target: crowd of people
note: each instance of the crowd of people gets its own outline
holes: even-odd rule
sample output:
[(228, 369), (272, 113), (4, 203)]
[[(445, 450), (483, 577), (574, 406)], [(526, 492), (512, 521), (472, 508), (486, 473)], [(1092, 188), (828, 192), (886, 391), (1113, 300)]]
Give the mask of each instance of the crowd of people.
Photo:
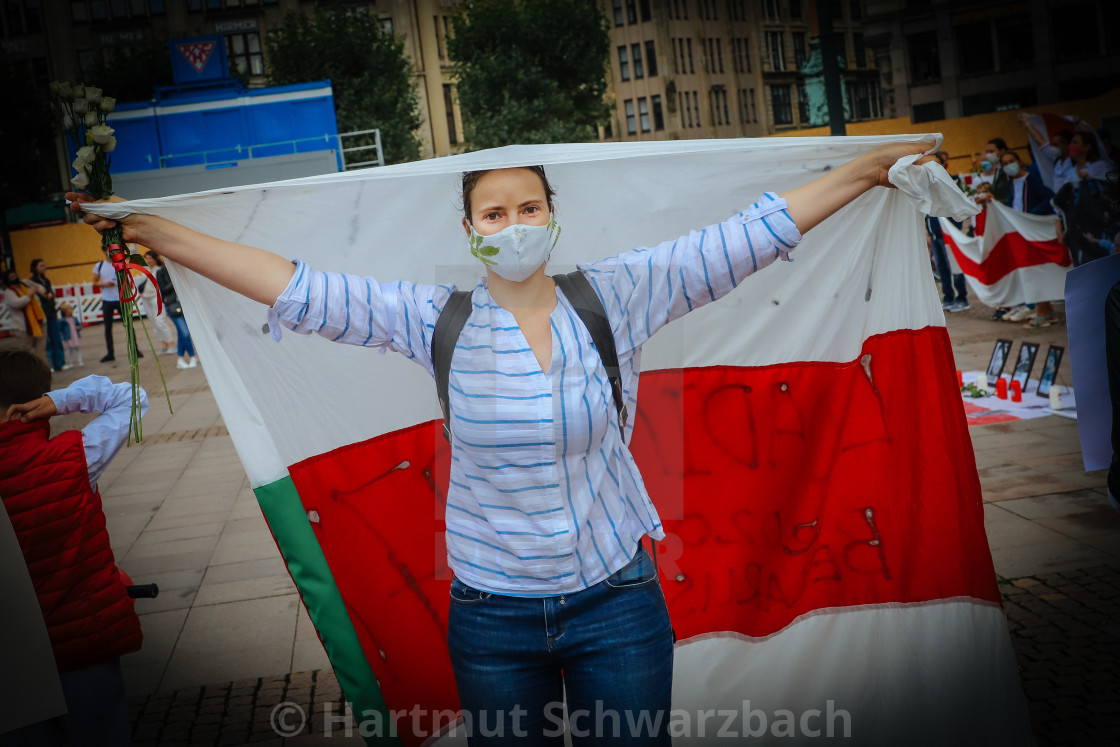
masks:
[[(972, 174), (957, 176), (982, 207), (997, 201), (1014, 210), (1034, 215), (1054, 215), (1058, 240), (1068, 248), (1074, 266), (1114, 253), (1120, 237), (1120, 216), (1108, 197), (1108, 181), (1118, 179), (1118, 154), (1107, 129), (1094, 130), (1087, 122), (1068, 121), (1069, 128), (1044, 133), (1027, 113), (1019, 114), (1032, 158), (1009, 147), (1003, 137), (993, 137), (973, 162)], [(940, 280), (945, 310), (954, 312), (968, 309), (967, 288), (963, 274), (951, 274), (948, 255), (937, 219), (928, 218), (926, 223), (933, 270)], [(1046, 327), (1061, 322), (1050, 299), (1039, 299), (1032, 303), (995, 309), (991, 319), (1021, 323), (1026, 328)], [(949, 155), (943, 151), (937, 155), (942, 164), (948, 167)], [(972, 236), (972, 225), (961, 225), (962, 230)]]
[[(22, 278), (14, 268), (0, 275), (7, 315), (0, 315), (0, 350), (30, 350), (43, 359), (54, 373), (84, 365), (81, 348), (82, 317), (73, 304), (58, 298), (52, 283), (46, 274), (46, 262), (35, 258), (30, 265), (30, 277)], [(160, 256), (149, 250), (144, 257), (156, 280), (155, 288), (145, 277), (136, 285), (142, 313), (152, 326), (162, 354), (178, 353), (177, 368), (193, 368), (198, 365), (193, 345), (174, 286)], [(107, 256), (94, 265), (92, 283), (100, 290), (106, 353), (101, 359), (102, 363), (115, 361), (113, 322), (122, 312), (116, 272)], [(163, 300), (163, 312), (159, 310), (159, 297)], [(137, 349), (138, 358), (144, 354)]]

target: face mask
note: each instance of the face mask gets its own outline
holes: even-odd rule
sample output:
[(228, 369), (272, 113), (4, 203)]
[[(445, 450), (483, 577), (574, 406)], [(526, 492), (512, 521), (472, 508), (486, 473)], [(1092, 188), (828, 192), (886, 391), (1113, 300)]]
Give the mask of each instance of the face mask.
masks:
[(1013, 162), (1003, 166), (1003, 171), (1010, 177), (1015, 177), (1019, 174), (1020, 168), (1018, 163)]
[(994, 153), (985, 153), (983, 156), (983, 160), (990, 163), (994, 165), (999, 162), (998, 156)]
[(477, 233), (472, 224), (469, 244), (471, 253), (501, 277), (512, 282), (524, 281), (546, 262), (560, 235), (560, 228), (551, 212), (549, 222), (543, 226), (534, 226), (519, 224), (512, 225), (492, 235), (484, 236)]
[(1075, 143), (1071, 143), (1068, 147), (1068, 154), (1070, 158), (1075, 159), (1081, 156), (1084, 149), (1083, 145)]
[(987, 172), (992, 170), (993, 166), (992, 162), (985, 159), (980, 162), (980, 164), (982, 171)]

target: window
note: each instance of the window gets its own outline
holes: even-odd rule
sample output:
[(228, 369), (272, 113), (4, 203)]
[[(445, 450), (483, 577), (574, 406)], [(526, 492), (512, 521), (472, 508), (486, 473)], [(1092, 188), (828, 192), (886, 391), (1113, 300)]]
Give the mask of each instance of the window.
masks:
[(882, 117), (881, 93), (877, 81), (857, 81), (848, 84), (851, 113), (855, 119), (870, 119)]
[(854, 55), (853, 68), (863, 68), (867, 67), (867, 59), (866, 48), (863, 35), (862, 33), (852, 33)]
[(1092, 33), (1087, 33), (1090, 29), (1086, 27), (1086, 19), (1096, 19), (1096, 9), (1093, 3), (1077, 3), (1063, 6), (1050, 11), (1050, 25), (1055, 56), (1059, 60), (1073, 59), (1098, 54), (1098, 40), (1094, 24), (1090, 26)]
[(693, 111), (695, 116), (696, 126), (698, 127), (702, 126), (701, 122), (699, 104), (698, 96), (698, 92), (694, 91), (692, 93), (693, 107)]
[(650, 0), (641, 0), (640, 4), (641, 20), (644, 22), (651, 20), (651, 5)]
[(623, 19), (622, 0), (613, 0), (613, 8), (614, 26), (622, 26), (624, 22)]
[(248, 32), (240, 34), (230, 34), (226, 36), (227, 54), (232, 72), (257, 76), (264, 74), (260, 37), (258, 32)]
[(807, 58), (806, 43), (805, 33), (793, 33), (793, 46), (795, 61), (795, 68), (799, 70)]
[(626, 46), (619, 46), (617, 49), (618, 52), (620, 76), (622, 81), (626, 81), (630, 80), (630, 73), (629, 68), (628, 55)]
[(71, 3), (71, 12), (72, 20), (76, 23), (84, 22), (88, 20), (88, 15), (85, 0), (78, 0)]
[(793, 119), (789, 85), (774, 85), (770, 87), (771, 89), (771, 102), (773, 113), (774, 125), (789, 125), (793, 124)]
[(798, 113), (800, 125), (804, 126), (810, 123), (808, 107), (808, 99), (804, 85), (797, 85), (798, 101)]
[(680, 58), (678, 54), (678, 47), (677, 40), (673, 38), (670, 38), (670, 45), (673, 57), (673, 70), (674, 74), (679, 74), (681, 71)]
[(627, 20), (628, 24), (633, 24), (637, 23), (637, 14), (635, 0), (626, 0)]
[(991, 23), (987, 21), (957, 27), (956, 35), (959, 69), (962, 74), (974, 73), (990, 71), (994, 69), (994, 56)]
[(802, 15), (801, 4), (800, 0), (789, 0), (789, 15), (791, 20), (802, 20)]
[(650, 100), (652, 109), (654, 130), (659, 131), (664, 130), (664, 120), (661, 97), (660, 95), (653, 95)]
[(768, 53), (772, 71), (780, 71), (784, 70), (784, 55), (783, 32), (779, 31), (768, 31), (766, 34)]
[(637, 129), (635, 115), (634, 104), (632, 99), (626, 99), (624, 103), (627, 131), (628, 134), (633, 135), (637, 134)]
[(609, 140), (613, 139), (613, 123), (609, 120), (604, 127), (604, 139)]
[(1008, 18), (997, 24), (999, 66), (1000, 70), (1010, 70), (1031, 66), (1034, 61), (1033, 27), (1028, 18)]
[(165, 15), (165, 0), (149, 0), (149, 7), (151, 15), (156, 16), (160, 16)]
[(692, 38), (685, 39), (687, 48), (689, 73), (695, 73), (695, 70), (693, 62)]
[(728, 106), (726, 89), (721, 87), (719, 90), (719, 103), (722, 107), (724, 123), (731, 124), (730, 119)]
[(913, 106), (911, 118), (913, 123), (919, 123), (944, 119), (945, 117), (945, 107), (943, 101), (939, 101)]
[(110, 0), (110, 4), (112, 15), (114, 19), (127, 19), (128, 15), (126, 3), (126, 0)]
[(649, 110), (647, 100), (644, 96), (638, 99), (639, 118), (640, 126), (642, 132), (650, 132), (650, 121)]
[(857, 20), (862, 18), (862, 13), (861, 0), (851, 0), (850, 5), (850, 16), (852, 20)]
[(709, 89), (709, 113), (710, 119), (714, 124), (721, 125), (722, 123), (719, 113), (718, 105), (716, 98), (717, 92), (713, 89)]
[(679, 94), (680, 100), (680, 107), (682, 128), (683, 127), (693, 128), (691, 108), (689, 109), (687, 92), (682, 92)]
[(393, 35), (394, 31), (393, 21), (392, 17), (385, 16), (380, 18), (381, 27), (383, 32), (391, 36)]
[(452, 87), (450, 84), (442, 84), (446, 119), (449, 141), (450, 145), (457, 145), (458, 141), (455, 120)]
[(91, 0), (90, 5), (90, 16), (91, 20), (96, 21), (106, 20), (107, 16), (107, 9), (105, 0)]
[(918, 83), (940, 79), (941, 73), (936, 32), (930, 31), (907, 36), (907, 44), (912, 82)]
[(718, 63), (718, 73), (724, 73), (724, 66), (722, 60), (722, 40), (719, 38), (715, 38), (715, 58)]
[(962, 104), (962, 111), (966, 117), (975, 114), (1012, 110), (1037, 104), (1037, 94), (1034, 87), (1024, 89), (1001, 89), (983, 94), (963, 96), (961, 100)]
[(437, 43), (437, 53), (440, 60), (447, 59), (447, 51), (446, 53), (447, 41), (450, 36), (450, 29), (448, 16), (444, 15), (433, 16)]
[(751, 88), (749, 91), (750, 104), (751, 116), (751, 121), (757, 124), (758, 120), (755, 96), (755, 89)]
[(779, 0), (762, 0), (764, 18), (767, 20), (771, 20), (775, 21), (780, 20), (779, 5)]
[(741, 124), (745, 124), (748, 120), (748, 115), (746, 93), (746, 89), (737, 89), (737, 107), (739, 122)]
[(655, 52), (654, 40), (648, 40), (645, 42), (646, 62), (649, 77), (655, 77), (658, 75), (657, 60)]
[(644, 78), (644, 70), (642, 62), (641, 45), (639, 44), (633, 44), (631, 47), (631, 54), (633, 67), (634, 77), (636, 79)]

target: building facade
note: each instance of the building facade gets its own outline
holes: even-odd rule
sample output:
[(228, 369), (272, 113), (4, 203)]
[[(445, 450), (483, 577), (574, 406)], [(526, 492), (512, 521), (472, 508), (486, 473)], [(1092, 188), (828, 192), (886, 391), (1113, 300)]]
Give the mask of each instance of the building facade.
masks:
[[(599, 134), (603, 140), (643, 140), (759, 136), (810, 126), (805, 76), (801, 71), (811, 54), (811, 41), (816, 34), (816, 8), (814, 0), (601, 0), (612, 27), (612, 50), (608, 89), (614, 105), (612, 120)], [(865, 46), (862, 30), (862, 0), (829, 0), (851, 122), (884, 117), (874, 59)]]
[(1120, 85), (1120, 3), (1115, 0), (969, 0), (868, 0), (864, 34), (882, 75), (884, 106), (889, 117), (911, 117), (915, 123), (1098, 96)]
[[(156, 33), (179, 37), (213, 34), (224, 35), (231, 73), (245, 75), (251, 87), (266, 85), (267, 55), (264, 42), (269, 30), (279, 25), (289, 11), (309, 12), (326, 3), (309, 0), (6, 0), (0, 19), (0, 43), (11, 59), (44, 87), (51, 80), (82, 80), (84, 72), (98, 61)], [(461, 149), (463, 133), (461, 115), (457, 106), (446, 42), (460, 0), (376, 0), (355, 4), (381, 19), (384, 28), (404, 39), (404, 53), (411, 62), (416, 82), (422, 123), (419, 134), (422, 156), (448, 155)]]

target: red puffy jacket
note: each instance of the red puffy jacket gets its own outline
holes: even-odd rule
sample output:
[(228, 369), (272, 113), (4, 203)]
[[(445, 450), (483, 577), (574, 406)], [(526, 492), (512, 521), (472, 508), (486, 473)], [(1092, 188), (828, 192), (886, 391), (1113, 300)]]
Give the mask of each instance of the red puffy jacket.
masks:
[(59, 672), (79, 670), (140, 649), (142, 641), (141, 624), (125, 588), (132, 581), (117, 567), (110, 545), (100, 495), (91, 487), (80, 431), (67, 431), (51, 439), (47, 420), (25, 424), (17, 422), (0, 423), (0, 494), (20, 544), (44, 616)]

